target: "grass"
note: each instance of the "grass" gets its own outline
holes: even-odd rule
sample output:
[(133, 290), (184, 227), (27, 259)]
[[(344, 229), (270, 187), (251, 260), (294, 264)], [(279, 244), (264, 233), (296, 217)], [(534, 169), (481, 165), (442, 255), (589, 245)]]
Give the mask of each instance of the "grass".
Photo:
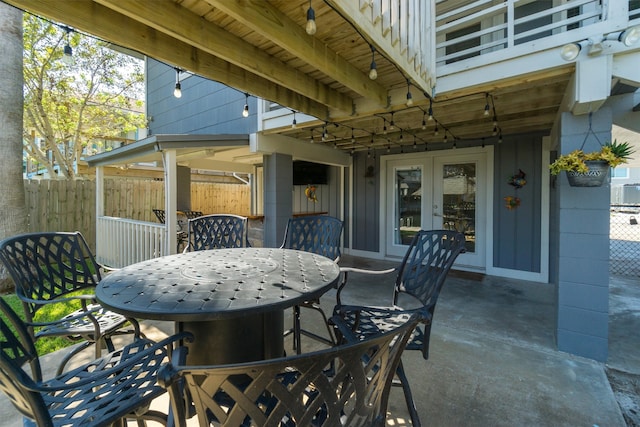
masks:
[[(50, 304), (42, 308), (38, 311), (36, 320), (42, 322), (50, 321), (58, 319), (71, 312), (80, 308), (81, 306), (79, 301), (73, 301), (68, 303)], [(41, 356), (64, 348), (72, 345), (75, 343), (62, 337), (47, 337), (36, 340), (35, 344), (37, 352)], [(21, 300), (14, 294), (6, 294), (1, 296), (15, 312), (24, 320), (24, 312)], [(1, 312), (0, 316), (5, 317)]]

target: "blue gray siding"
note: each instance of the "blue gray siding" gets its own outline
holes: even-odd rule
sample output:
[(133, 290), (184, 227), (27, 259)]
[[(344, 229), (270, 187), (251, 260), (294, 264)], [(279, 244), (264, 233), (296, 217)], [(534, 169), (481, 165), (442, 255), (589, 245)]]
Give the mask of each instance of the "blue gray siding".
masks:
[[(353, 160), (353, 205), (352, 209), (353, 215), (352, 219), (353, 235), (352, 249), (356, 250), (378, 252), (380, 248), (379, 232), (380, 228), (380, 165), (378, 156), (373, 156), (369, 157), (365, 151), (354, 155)], [(370, 171), (372, 166), (373, 176), (367, 176)]]
[[(542, 135), (516, 135), (503, 138), (503, 143), (494, 146), (494, 216), (493, 220), (494, 232), (494, 267), (531, 272), (540, 272), (541, 264), (540, 256), (541, 244), (541, 174), (548, 171), (541, 171)], [(526, 185), (519, 189), (509, 185), (509, 179), (521, 170), (526, 174)], [(520, 207), (511, 210), (507, 209), (504, 198), (508, 196), (517, 197), (521, 200)]]
[(248, 102), (250, 115), (247, 119), (241, 115), (245, 101), (245, 94), (216, 82), (196, 76), (189, 77), (181, 81), (182, 97), (178, 99), (173, 96), (176, 74), (174, 69), (162, 63), (149, 59), (147, 63), (147, 95), (148, 115), (150, 119), (149, 128), (151, 134), (248, 134), (257, 132), (257, 122), (256, 118), (257, 102), (255, 97), (250, 96)]

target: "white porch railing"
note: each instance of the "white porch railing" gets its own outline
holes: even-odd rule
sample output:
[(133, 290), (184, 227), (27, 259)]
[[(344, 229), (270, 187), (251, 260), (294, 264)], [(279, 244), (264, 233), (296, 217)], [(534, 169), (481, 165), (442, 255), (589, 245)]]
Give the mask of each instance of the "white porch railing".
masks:
[(448, 8), (449, 2), (436, 2), (436, 61), (439, 68), (443, 66), (494, 52), (505, 51), (503, 55), (493, 55), (494, 60), (504, 60), (512, 56), (514, 52), (508, 53), (507, 49), (525, 45), (527, 53), (595, 36), (623, 30), (640, 16), (640, 5), (632, 1), (571, 0), (550, 2), (543, 2), (527, 0), (478, 0), (467, 2), (462, 7)]
[(121, 268), (134, 263), (168, 254), (166, 250), (167, 245), (165, 225), (161, 224), (114, 217), (97, 217), (96, 226), (96, 258), (98, 262), (109, 267)]

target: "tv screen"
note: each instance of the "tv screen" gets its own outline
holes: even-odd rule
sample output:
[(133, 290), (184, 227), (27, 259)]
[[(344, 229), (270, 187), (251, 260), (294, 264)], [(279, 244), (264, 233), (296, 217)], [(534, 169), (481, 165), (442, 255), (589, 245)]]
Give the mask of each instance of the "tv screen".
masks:
[(293, 185), (304, 185), (313, 184), (320, 185), (328, 183), (328, 166), (326, 165), (303, 161), (293, 161)]

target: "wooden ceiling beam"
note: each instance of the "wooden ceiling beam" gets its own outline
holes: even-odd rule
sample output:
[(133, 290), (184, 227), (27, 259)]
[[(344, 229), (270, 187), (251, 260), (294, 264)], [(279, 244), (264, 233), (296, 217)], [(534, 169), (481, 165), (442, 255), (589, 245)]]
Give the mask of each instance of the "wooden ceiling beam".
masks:
[(143, 2), (131, 0), (95, 0), (99, 3), (107, 7), (203, 51), (213, 55), (311, 99), (330, 107), (351, 114), (354, 103), (350, 97), (331, 88), (307, 75), (303, 74), (251, 44), (244, 41), (240, 38), (169, 0), (156, 0), (152, 2)]
[(364, 97), (372, 100), (381, 106), (386, 106), (388, 102), (386, 89), (371, 79), (367, 75), (356, 68), (322, 42), (307, 34), (303, 28), (290, 19), (279, 10), (265, 1), (242, 2), (223, 0), (204, 0), (209, 4), (251, 29), (262, 35), (323, 73)]
[(321, 103), (303, 96), (297, 93), (181, 41), (110, 9), (91, 1), (25, 0), (6, 0), (6, 3), (40, 16), (62, 23), (102, 39), (133, 50), (159, 60), (191, 71), (197, 74), (237, 89), (322, 119), (329, 118), (329, 109)]

